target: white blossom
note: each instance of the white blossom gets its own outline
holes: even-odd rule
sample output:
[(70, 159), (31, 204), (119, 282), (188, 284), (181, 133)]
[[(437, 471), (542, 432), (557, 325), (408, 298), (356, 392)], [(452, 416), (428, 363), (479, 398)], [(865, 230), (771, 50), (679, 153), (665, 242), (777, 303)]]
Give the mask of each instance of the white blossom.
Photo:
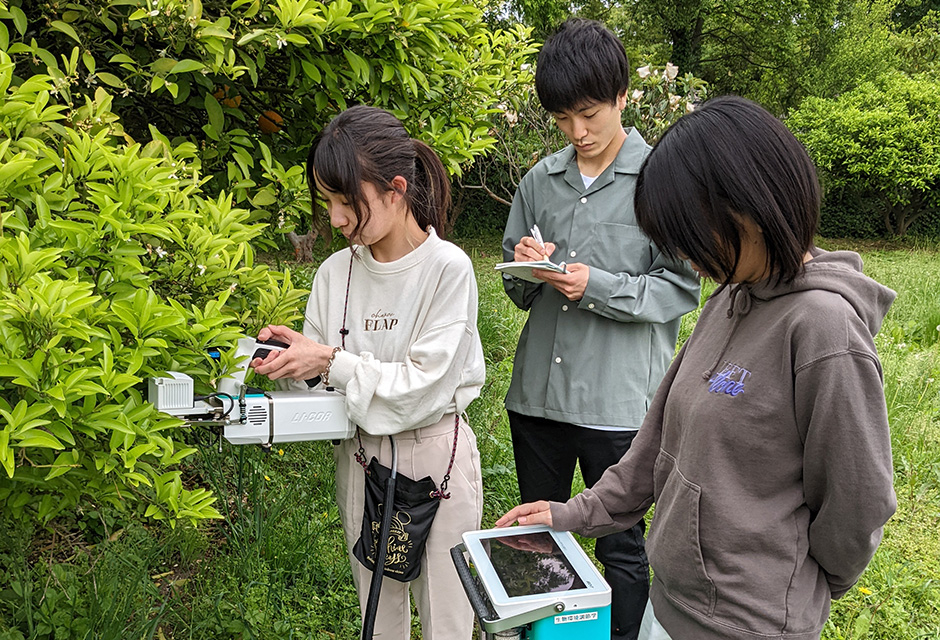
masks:
[(647, 65), (636, 69), (637, 73), (641, 79), (647, 78), (650, 74), (650, 69), (649, 65)]
[(689, 113), (693, 112), (695, 109), (695, 105), (691, 102), (687, 102), (686, 105), (686, 112)]
[(199, 270), (199, 275), (204, 275), (204, 274), (206, 270), (206, 266), (197, 264), (198, 265), (196, 265)]
[(631, 97), (631, 101), (636, 103), (640, 101), (640, 99), (644, 96), (645, 92), (642, 90), (637, 89), (632, 92)]
[(155, 247), (155, 251), (160, 258), (165, 258), (168, 254), (168, 252), (161, 247)]
[(673, 80), (677, 77), (679, 69), (675, 64), (674, 66), (671, 62), (667, 62), (665, 69), (665, 75), (669, 80)]
[(278, 35), (277, 38), (277, 48), (280, 49), (288, 44), (286, 40), (283, 35)]
[(160, 14), (159, 10), (155, 9), (153, 10), (151, 10), (148, 15), (151, 17), (154, 17)]

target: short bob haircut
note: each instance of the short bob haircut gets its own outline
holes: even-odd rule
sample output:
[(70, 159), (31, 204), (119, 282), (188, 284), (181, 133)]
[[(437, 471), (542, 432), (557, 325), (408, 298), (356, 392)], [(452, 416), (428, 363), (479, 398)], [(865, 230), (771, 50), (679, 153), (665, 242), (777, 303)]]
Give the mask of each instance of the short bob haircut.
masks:
[(641, 168), (635, 192), (635, 209), (639, 226), (669, 258), (688, 258), (718, 282), (729, 284), (741, 258), (742, 218), (748, 218), (760, 228), (767, 251), (770, 277), (773, 283), (788, 283), (802, 273), (804, 255), (811, 248), (819, 217), (820, 190), (815, 167), (804, 147), (778, 119), (756, 104), (740, 97), (730, 96), (708, 100), (702, 107), (678, 120), (657, 143)]
[(601, 23), (593, 20), (572, 18), (565, 21), (546, 42), (538, 55), (535, 78), (535, 85), (542, 107), (553, 114), (581, 107), (590, 101), (611, 104), (629, 88), (629, 63), (623, 46), (619, 39)]

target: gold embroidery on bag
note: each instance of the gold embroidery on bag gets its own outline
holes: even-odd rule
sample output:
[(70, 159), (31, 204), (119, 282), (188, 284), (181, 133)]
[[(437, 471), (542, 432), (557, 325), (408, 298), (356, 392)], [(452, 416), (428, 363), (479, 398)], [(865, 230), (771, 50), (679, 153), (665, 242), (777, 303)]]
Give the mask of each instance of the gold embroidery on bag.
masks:
[[(411, 523), (411, 515), (406, 512), (399, 511), (392, 517), (387, 546), (387, 553), (385, 561), (385, 573), (391, 573), (403, 575), (407, 569), (408, 555), (414, 545), (405, 527)], [(380, 521), (372, 521), (371, 526), (373, 544), (366, 557), (374, 566), (375, 562), (375, 552), (378, 546), (378, 539), (380, 532)], [(380, 520), (384, 505), (380, 503), (377, 509)]]

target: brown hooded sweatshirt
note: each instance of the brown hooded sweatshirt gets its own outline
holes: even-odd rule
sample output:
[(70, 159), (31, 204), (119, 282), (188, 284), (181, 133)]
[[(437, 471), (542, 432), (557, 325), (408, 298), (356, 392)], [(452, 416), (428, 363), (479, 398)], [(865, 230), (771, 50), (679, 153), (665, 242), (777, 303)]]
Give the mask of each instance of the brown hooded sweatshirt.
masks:
[(832, 599), (842, 596), (859, 578), (881, 540), (883, 525), (896, 510), (890, 442), (881, 368), (873, 340), (896, 293), (863, 275), (858, 254), (815, 250), (802, 275), (790, 284), (762, 283), (721, 288), (706, 304), (691, 336), (667, 372), (639, 433), (628, 453), (591, 488), (565, 503), (550, 503), (555, 528), (597, 537), (632, 526), (656, 502), (646, 548), (654, 574), (650, 597), (658, 620), (675, 640), (806, 640), (819, 638)]

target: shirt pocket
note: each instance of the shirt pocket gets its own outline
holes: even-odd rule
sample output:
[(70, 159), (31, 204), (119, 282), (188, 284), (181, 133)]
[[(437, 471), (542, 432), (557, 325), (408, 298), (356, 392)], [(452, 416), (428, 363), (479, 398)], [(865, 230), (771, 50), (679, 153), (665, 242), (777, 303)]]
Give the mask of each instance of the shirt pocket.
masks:
[(648, 273), (653, 259), (653, 246), (649, 239), (638, 226), (624, 224), (603, 222), (595, 224), (592, 231), (589, 251), (590, 259), (583, 262), (612, 273), (624, 272), (633, 275)]
[(717, 599), (715, 585), (707, 573), (701, 547), (699, 513), (701, 487), (685, 478), (676, 466), (675, 458), (666, 452), (661, 450), (654, 467), (654, 493), (656, 500), (654, 515), (647, 541), (647, 553), (656, 578), (662, 583), (666, 593), (672, 599), (708, 617), (713, 616)]

